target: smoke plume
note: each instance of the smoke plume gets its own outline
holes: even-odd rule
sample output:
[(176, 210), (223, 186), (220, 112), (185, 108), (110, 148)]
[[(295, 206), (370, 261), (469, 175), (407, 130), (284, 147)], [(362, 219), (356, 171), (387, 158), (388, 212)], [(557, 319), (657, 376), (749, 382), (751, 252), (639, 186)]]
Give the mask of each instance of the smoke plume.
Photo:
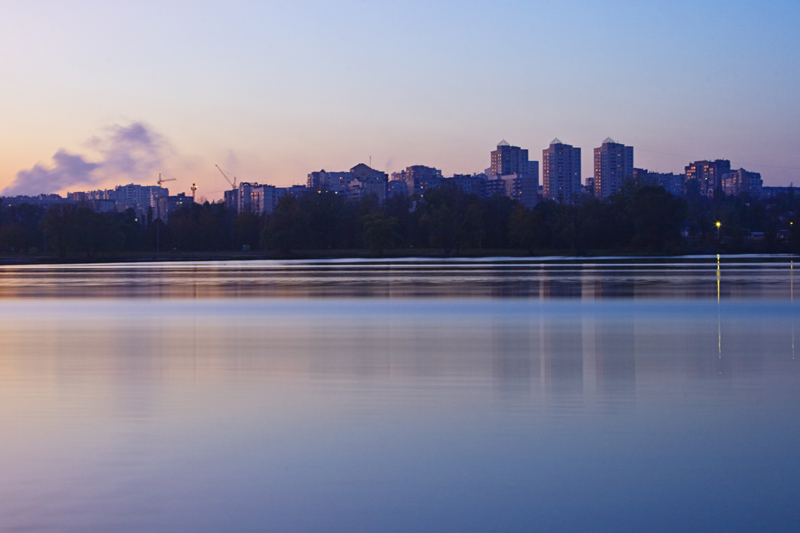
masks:
[(87, 144), (97, 155), (96, 160), (92, 161), (85, 155), (73, 154), (61, 149), (52, 156), (53, 163), (49, 168), (38, 163), (29, 170), (22, 170), (18, 172), (14, 181), (0, 193), (0, 196), (31, 195), (56, 192), (74, 186), (93, 187), (107, 180), (116, 179), (119, 184), (134, 182), (145, 183), (155, 180), (154, 175), (162, 165), (165, 151), (169, 148), (165, 140), (142, 123), (136, 122), (126, 126), (116, 125), (107, 129), (102, 136), (93, 137)]

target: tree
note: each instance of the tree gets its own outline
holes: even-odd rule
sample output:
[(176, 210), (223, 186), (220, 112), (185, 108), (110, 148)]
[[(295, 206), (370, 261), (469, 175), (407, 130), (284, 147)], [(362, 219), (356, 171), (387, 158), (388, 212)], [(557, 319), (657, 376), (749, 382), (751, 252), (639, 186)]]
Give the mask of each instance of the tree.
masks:
[(376, 212), (362, 216), (362, 220), (364, 227), (366, 241), (371, 250), (376, 251), (382, 256), (385, 249), (394, 247), (397, 241), (397, 219), (393, 217), (387, 217), (383, 212)]
[(244, 212), (235, 216), (233, 220), (233, 245), (235, 249), (242, 249), (245, 245), (255, 249), (259, 246), (261, 233), (266, 224), (266, 220), (264, 216), (250, 212)]
[(202, 204), (193, 203), (177, 210), (169, 216), (168, 227), (172, 246), (181, 250), (192, 251), (208, 251), (230, 249), (231, 244), (229, 231), (226, 231), (226, 209), (224, 204), (212, 204), (206, 202)]
[(512, 243), (522, 248), (527, 250), (529, 254), (533, 254), (535, 243), (535, 231), (533, 219), (533, 213), (520, 204), (514, 208), (509, 220), (509, 237)]
[(680, 249), (681, 229), (686, 211), (684, 202), (659, 186), (643, 186), (634, 191), (631, 200), (632, 204), (631, 208), (634, 230), (632, 244), (639, 249), (644, 249), (649, 251), (662, 252), (669, 248), (676, 250)]
[(270, 246), (286, 253), (301, 246), (307, 233), (308, 222), (305, 213), (301, 210), (296, 198), (291, 195), (285, 195), (279, 201), (270, 219), (269, 229), (262, 234), (262, 240), (266, 240)]

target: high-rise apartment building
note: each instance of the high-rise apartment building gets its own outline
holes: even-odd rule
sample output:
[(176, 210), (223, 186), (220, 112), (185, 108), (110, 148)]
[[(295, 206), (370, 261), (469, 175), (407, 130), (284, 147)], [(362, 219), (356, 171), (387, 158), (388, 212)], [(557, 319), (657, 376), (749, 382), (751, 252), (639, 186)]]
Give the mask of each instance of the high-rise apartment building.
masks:
[(606, 138), (600, 147), (594, 149), (594, 191), (597, 198), (604, 199), (618, 191), (625, 179), (632, 177), (634, 165), (633, 148), (616, 142), (610, 138)]
[(497, 145), (497, 149), (491, 152), (491, 166), (486, 172), (488, 179), (486, 189), (488, 195), (499, 194), (507, 196), (520, 201), (526, 208), (532, 208), (538, 202), (539, 186), (539, 174), (538, 161), (528, 161), (528, 150), (512, 146), (504, 140)]
[(236, 208), (239, 213), (247, 212), (260, 215), (272, 213), (277, 203), (276, 192), (276, 187), (272, 185), (244, 182), (238, 183), (238, 197), (236, 201)]
[(548, 149), (543, 150), (542, 168), (543, 172), (543, 197), (560, 202), (572, 202), (581, 192), (581, 149), (562, 143), (557, 137), (551, 143)]
[(122, 186), (117, 186), (115, 190), (116, 202), (122, 205), (150, 207), (156, 208), (160, 197), (168, 196), (168, 189), (158, 186), (146, 186), (133, 184)]
[(749, 172), (742, 168), (733, 171), (722, 176), (722, 188), (727, 195), (738, 195), (743, 192), (745, 192), (756, 198), (762, 196), (763, 183), (760, 173)]
[(696, 180), (700, 187), (701, 194), (709, 196), (713, 196), (714, 191), (718, 189), (722, 189), (722, 176), (731, 172), (730, 160), (718, 160), (712, 161), (704, 160), (694, 162), (685, 167), (685, 172), (687, 184), (692, 180)]
[(494, 176), (516, 174), (529, 174), (528, 150), (518, 147), (509, 145), (504, 139), (497, 146), (496, 150), (491, 152), (491, 161), (490, 174)]

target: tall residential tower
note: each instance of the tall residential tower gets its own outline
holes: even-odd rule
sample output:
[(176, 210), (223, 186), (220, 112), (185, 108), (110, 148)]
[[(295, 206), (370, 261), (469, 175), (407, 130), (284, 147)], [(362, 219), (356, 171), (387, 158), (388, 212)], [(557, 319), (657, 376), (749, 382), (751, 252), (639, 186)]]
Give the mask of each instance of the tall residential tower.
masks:
[(634, 165), (633, 148), (616, 142), (612, 138), (607, 138), (600, 147), (594, 149), (594, 188), (595, 196), (599, 199), (604, 199), (618, 191), (625, 179), (632, 177)]
[(539, 174), (538, 161), (528, 161), (528, 150), (513, 146), (503, 140), (497, 146), (496, 150), (491, 152), (491, 166), (486, 172), (488, 179), (486, 186), (488, 195), (498, 194), (505, 195), (519, 201), (527, 208), (533, 208), (538, 201), (539, 183)]
[(548, 149), (543, 150), (542, 168), (543, 172), (543, 196), (551, 200), (570, 203), (581, 193), (581, 149), (564, 143), (556, 138), (551, 143)]
[(509, 145), (504, 139), (497, 146), (496, 150), (491, 152), (491, 163), (490, 174), (498, 176), (500, 175), (521, 174), (529, 174), (528, 150), (518, 147)]

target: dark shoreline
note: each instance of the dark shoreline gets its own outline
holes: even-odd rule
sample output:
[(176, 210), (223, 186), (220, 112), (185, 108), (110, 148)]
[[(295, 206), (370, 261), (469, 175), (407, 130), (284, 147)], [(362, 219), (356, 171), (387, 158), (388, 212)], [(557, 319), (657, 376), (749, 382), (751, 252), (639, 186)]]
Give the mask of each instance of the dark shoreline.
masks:
[(12, 254), (0, 255), (0, 266), (18, 266), (123, 263), (203, 262), (226, 261), (293, 260), (358, 260), (367, 259), (374, 260), (417, 259), (426, 260), (445, 259), (449, 260), (460, 259), (502, 258), (517, 259), (558, 258), (566, 260), (581, 259), (638, 258), (645, 260), (656, 260), (668, 258), (677, 259), (695, 256), (714, 256), (719, 253), (727, 257), (738, 256), (745, 258), (750, 257), (784, 259), (794, 255), (786, 253), (733, 253), (716, 250), (694, 250), (688, 253), (674, 254), (650, 254), (642, 252), (616, 251), (566, 252), (562, 250), (548, 250), (533, 254), (527, 254), (518, 249), (488, 250), (469, 250), (456, 253), (446, 253), (441, 250), (430, 249), (418, 250), (395, 250), (387, 251), (382, 254), (368, 250), (344, 251), (318, 250), (308, 250), (286, 253), (255, 251), (251, 252), (233, 251), (203, 252), (166, 252), (155, 254), (151, 252), (95, 255), (91, 257), (71, 256), (63, 258), (52, 255), (39, 254), (31, 256), (20, 254)]

